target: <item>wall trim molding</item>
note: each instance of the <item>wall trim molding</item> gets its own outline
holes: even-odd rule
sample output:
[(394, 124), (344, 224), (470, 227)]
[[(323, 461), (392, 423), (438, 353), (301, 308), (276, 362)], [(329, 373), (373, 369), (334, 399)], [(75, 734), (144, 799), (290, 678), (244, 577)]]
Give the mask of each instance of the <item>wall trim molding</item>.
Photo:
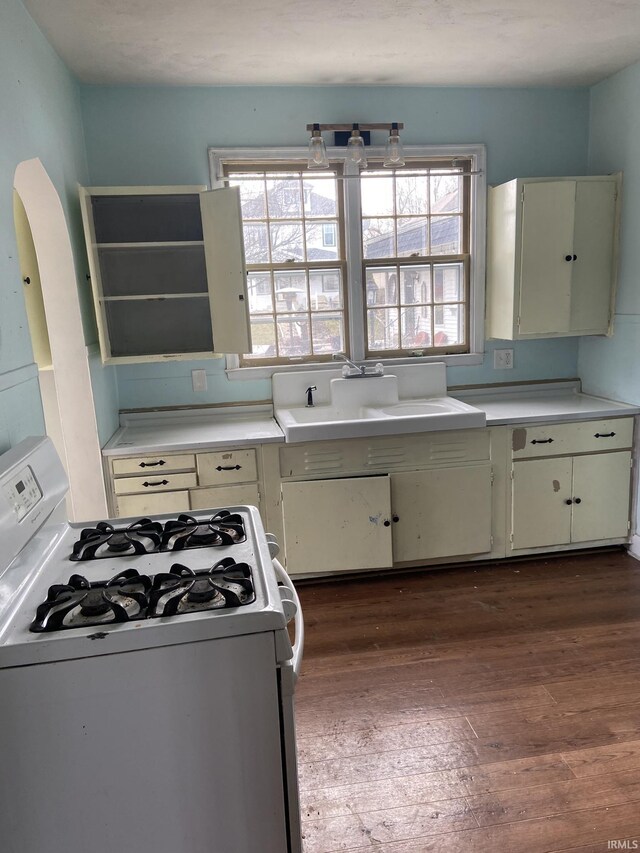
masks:
[(16, 386), (20, 385), (38, 378), (38, 366), (33, 362), (31, 363), (9, 371), (5, 373), (0, 374), (0, 393)]

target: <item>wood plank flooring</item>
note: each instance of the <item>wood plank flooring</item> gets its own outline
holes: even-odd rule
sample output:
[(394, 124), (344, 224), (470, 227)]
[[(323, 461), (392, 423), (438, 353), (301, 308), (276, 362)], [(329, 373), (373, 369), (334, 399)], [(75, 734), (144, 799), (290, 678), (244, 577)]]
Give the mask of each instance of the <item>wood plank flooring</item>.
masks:
[(303, 670), (296, 694), (296, 705), (304, 853), (375, 850), (379, 853), (598, 853), (613, 849), (640, 849), (640, 564), (619, 550), (545, 559), (299, 584), (307, 633)]

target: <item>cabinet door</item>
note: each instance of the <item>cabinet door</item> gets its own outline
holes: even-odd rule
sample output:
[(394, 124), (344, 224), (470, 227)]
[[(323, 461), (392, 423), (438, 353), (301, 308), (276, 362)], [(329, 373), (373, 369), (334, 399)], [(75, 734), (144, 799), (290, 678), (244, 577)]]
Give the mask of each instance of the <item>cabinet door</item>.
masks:
[(209, 289), (214, 351), (224, 353), (247, 353), (251, 351), (251, 346), (245, 261), (239, 191), (239, 187), (227, 187), (201, 193), (200, 200), (205, 248), (205, 257)]
[(391, 480), (393, 544), (394, 562), (413, 561), (487, 552), (491, 550), (491, 465), (480, 465), (393, 474)]
[(570, 322), (570, 303), (572, 263), (564, 258), (571, 254), (573, 245), (575, 181), (554, 181), (526, 183), (523, 187), (524, 192), (522, 209), (519, 331), (522, 335), (539, 334), (568, 331)]
[(572, 526), (571, 541), (576, 542), (627, 537), (628, 527), (630, 492), (631, 452), (621, 452), (575, 457), (573, 463), (573, 487)]
[(287, 570), (295, 574), (332, 572), (371, 568), (387, 568), (392, 566), (392, 542), (390, 520), (390, 485), (388, 476), (282, 483), (284, 533)]
[(512, 549), (532, 548), (571, 543), (571, 505), (566, 502), (572, 498), (572, 459), (567, 457), (519, 461), (513, 463), (512, 502)]
[(571, 306), (571, 331), (585, 330), (606, 332), (609, 326), (614, 242), (616, 191), (616, 181), (576, 181), (575, 217), (573, 250), (576, 260), (572, 261)]

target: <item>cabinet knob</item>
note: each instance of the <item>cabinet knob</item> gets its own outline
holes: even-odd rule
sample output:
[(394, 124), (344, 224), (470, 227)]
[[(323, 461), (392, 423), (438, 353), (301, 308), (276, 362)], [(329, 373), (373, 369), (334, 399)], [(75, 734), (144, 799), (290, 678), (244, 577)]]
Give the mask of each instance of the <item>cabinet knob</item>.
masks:
[(572, 257), (572, 260), (575, 261), (577, 260), (577, 256), (575, 253)]
[(575, 498), (574, 500), (575, 504), (579, 504), (581, 503), (581, 499), (579, 498)]
[(565, 261), (567, 262), (571, 262), (572, 260), (572, 256), (570, 255), (565, 255)]
[(573, 503), (572, 499), (566, 499), (565, 502), (565, 504), (570, 505)]
[(391, 523), (389, 519), (385, 519), (383, 523), (383, 524), (385, 527), (389, 527)]
[(393, 515), (392, 519), (394, 523), (397, 523), (399, 520), (399, 516), (397, 515)]

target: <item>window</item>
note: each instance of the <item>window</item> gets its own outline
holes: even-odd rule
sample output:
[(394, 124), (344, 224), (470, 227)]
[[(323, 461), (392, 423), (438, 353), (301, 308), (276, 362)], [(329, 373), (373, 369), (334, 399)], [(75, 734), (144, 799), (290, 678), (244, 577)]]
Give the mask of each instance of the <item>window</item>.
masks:
[(329, 361), (333, 352), (346, 350), (353, 358), (374, 360), (458, 357), (482, 351), (484, 258), (484, 146), (453, 146), (448, 149), (406, 148), (406, 166), (396, 170), (383, 169), (379, 150), (368, 151), (369, 167), (361, 172), (344, 160), (344, 149), (330, 149), (331, 169), (313, 172), (307, 168), (307, 149), (256, 151), (210, 151), (213, 186), (228, 183), (240, 187), (253, 350), (240, 359), (241, 366), (262, 366)]

